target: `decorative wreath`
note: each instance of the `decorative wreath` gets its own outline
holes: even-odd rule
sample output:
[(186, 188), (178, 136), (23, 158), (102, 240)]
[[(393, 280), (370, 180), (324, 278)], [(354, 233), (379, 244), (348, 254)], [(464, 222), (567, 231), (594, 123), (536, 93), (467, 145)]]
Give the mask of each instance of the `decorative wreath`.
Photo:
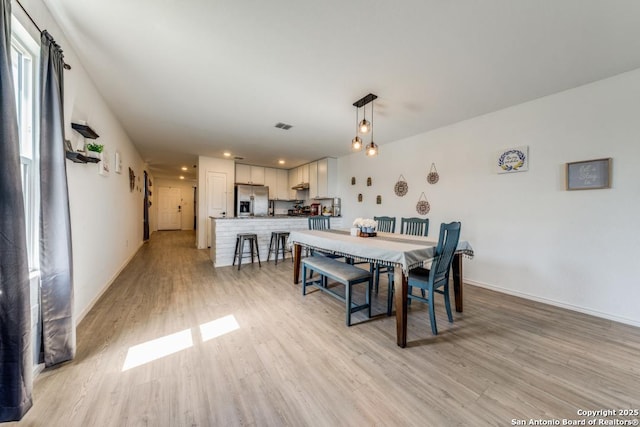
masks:
[(408, 184), (402, 174), (399, 178), (394, 187), (394, 191), (397, 196), (401, 197), (406, 195), (408, 191)]
[[(526, 159), (526, 155), (523, 151), (514, 149), (515, 150), (509, 150), (503, 153), (500, 157), (498, 161), (498, 166), (505, 171), (516, 171), (524, 165)], [(519, 161), (514, 164), (510, 163), (511, 164), (505, 164), (505, 158), (511, 155), (515, 155), (518, 157)]]
[(416, 205), (416, 211), (421, 215), (426, 215), (430, 210), (430, 205), (428, 201), (424, 192), (423, 191)]
[(439, 175), (436, 169), (435, 164), (436, 163), (432, 163), (430, 171), (427, 176), (427, 182), (430, 184), (436, 184), (439, 180)]

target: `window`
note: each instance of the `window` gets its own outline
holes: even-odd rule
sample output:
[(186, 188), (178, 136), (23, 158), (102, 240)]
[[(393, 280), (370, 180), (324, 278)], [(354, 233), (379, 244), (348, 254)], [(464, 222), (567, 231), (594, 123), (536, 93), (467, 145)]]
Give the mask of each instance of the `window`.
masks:
[(36, 43), (16, 19), (12, 19), (12, 29), (11, 54), (20, 144), (21, 173), (26, 221), (27, 246), (30, 271), (38, 270), (38, 199), (38, 195), (37, 125), (36, 81), (38, 60), (38, 48)]

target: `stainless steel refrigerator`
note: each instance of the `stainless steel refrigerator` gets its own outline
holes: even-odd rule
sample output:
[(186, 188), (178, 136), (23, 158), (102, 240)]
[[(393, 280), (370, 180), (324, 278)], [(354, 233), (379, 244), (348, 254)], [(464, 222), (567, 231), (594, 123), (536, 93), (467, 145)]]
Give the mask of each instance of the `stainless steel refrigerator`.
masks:
[(269, 189), (265, 186), (237, 185), (236, 184), (234, 193), (235, 195), (235, 202), (234, 215), (237, 217), (262, 216), (267, 216), (268, 210)]

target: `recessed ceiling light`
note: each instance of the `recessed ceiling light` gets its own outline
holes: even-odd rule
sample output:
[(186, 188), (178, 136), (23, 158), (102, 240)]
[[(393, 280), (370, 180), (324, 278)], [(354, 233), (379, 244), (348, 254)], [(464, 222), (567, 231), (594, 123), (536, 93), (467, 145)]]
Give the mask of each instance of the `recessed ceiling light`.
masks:
[(178, 177), (182, 180), (183, 180), (186, 178), (183, 176)]
[(186, 171), (189, 169), (185, 166), (184, 166), (180, 168), (182, 169), (180, 170)]
[(285, 164), (285, 160), (279, 160), (278, 163), (281, 164)]
[(229, 152), (225, 152), (222, 154), (226, 157), (230, 157), (231, 155), (231, 153)]

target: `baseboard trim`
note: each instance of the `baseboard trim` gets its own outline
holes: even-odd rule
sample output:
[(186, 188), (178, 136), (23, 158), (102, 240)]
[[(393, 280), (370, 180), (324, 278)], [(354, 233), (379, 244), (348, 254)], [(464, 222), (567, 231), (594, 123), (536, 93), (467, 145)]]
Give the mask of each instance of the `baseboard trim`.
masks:
[(91, 310), (95, 305), (101, 297), (109, 288), (115, 280), (124, 269), (138, 252), (145, 242), (141, 241), (138, 247), (124, 262), (120, 267), (112, 276), (108, 282), (104, 285), (100, 291), (90, 302), (87, 306), (76, 318), (75, 325), (78, 326), (85, 317)]
[(465, 279), (463, 283), (475, 286), (514, 296), (554, 306), (570, 310), (621, 323), (637, 327), (640, 327), (640, 322), (632, 319), (611, 315), (611, 314), (589, 309), (571, 304), (564, 303), (533, 295), (500, 287), (493, 285), (473, 280)]

